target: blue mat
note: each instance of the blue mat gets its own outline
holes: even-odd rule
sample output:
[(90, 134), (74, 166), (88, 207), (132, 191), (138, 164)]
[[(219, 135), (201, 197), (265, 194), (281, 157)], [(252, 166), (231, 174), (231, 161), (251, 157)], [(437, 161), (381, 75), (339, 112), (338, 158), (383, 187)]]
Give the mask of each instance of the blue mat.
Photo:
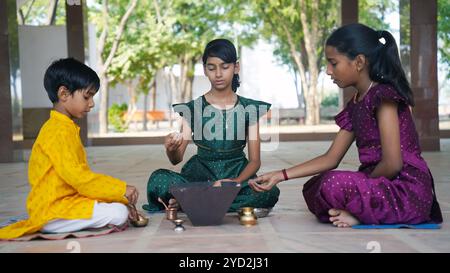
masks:
[(439, 229), (441, 228), (440, 224), (432, 223), (424, 223), (422, 224), (395, 224), (375, 225), (355, 225), (351, 227), (354, 229), (397, 229), (401, 228), (416, 229)]
[(11, 217), (0, 223), (0, 228), (13, 224), (22, 220), (24, 220), (28, 219), (28, 217), (27, 213), (25, 213), (20, 215)]

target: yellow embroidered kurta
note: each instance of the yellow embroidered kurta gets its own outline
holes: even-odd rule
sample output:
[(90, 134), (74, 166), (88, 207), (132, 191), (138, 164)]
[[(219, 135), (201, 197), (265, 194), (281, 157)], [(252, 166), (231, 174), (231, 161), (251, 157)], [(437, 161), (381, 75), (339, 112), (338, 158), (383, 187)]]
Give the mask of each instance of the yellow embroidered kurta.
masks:
[(126, 183), (118, 179), (105, 175), (92, 172), (87, 163), (86, 154), (79, 135), (79, 127), (68, 117), (56, 111), (52, 110), (50, 114), (50, 118), (42, 127), (31, 152), (28, 172), (31, 189), (27, 199), (27, 208), (29, 219), (15, 223), (0, 230), (0, 239), (7, 239), (15, 238), (38, 231), (48, 222), (55, 219), (91, 219), (95, 201), (104, 202), (120, 202), (124, 204), (129, 203), (124, 196), (126, 189)]

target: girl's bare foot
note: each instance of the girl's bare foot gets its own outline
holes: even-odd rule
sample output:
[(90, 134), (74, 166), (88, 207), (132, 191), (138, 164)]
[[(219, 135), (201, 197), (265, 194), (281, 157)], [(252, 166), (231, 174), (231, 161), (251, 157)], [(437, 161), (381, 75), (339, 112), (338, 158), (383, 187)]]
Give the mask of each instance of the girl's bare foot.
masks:
[(332, 208), (328, 212), (331, 217), (329, 219), (333, 224), (334, 225), (338, 227), (350, 227), (354, 225), (358, 225), (360, 222), (353, 215), (348, 212), (344, 210), (340, 210)]

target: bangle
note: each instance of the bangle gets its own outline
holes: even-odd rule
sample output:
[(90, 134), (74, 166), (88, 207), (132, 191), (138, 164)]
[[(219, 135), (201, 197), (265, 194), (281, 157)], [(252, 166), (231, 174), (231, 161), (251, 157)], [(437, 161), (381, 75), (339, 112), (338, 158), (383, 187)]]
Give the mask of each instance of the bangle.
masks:
[(282, 173), (285, 181), (289, 179), (287, 174), (286, 169), (282, 169)]

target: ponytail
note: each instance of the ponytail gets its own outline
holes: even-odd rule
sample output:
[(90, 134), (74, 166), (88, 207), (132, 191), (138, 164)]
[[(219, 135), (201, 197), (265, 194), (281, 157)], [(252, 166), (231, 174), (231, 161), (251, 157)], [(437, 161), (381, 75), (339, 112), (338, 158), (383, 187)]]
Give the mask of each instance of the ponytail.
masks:
[(369, 27), (362, 24), (350, 24), (341, 27), (334, 31), (326, 41), (326, 45), (335, 47), (337, 51), (345, 55), (353, 61), (357, 55), (362, 54), (368, 59), (369, 65), (369, 76), (372, 81), (389, 84), (393, 86), (398, 93), (409, 105), (414, 106), (414, 101), (412, 92), (404, 71), (402, 67), (397, 46), (394, 38), (390, 32), (386, 31), (376, 31)]
[[(401, 97), (403, 97), (409, 105), (414, 106), (414, 100), (412, 92), (404, 71), (402, 67), (395, 39), (390, 32), (382, 30), (384, 31), (377, 31), (378, 44), (371, 56), (369, 54), (369, 75), (371, 79), (377, 82), (390, 84), (394, 87)], [(384, 44), (379, 40), (384, 39)]]

